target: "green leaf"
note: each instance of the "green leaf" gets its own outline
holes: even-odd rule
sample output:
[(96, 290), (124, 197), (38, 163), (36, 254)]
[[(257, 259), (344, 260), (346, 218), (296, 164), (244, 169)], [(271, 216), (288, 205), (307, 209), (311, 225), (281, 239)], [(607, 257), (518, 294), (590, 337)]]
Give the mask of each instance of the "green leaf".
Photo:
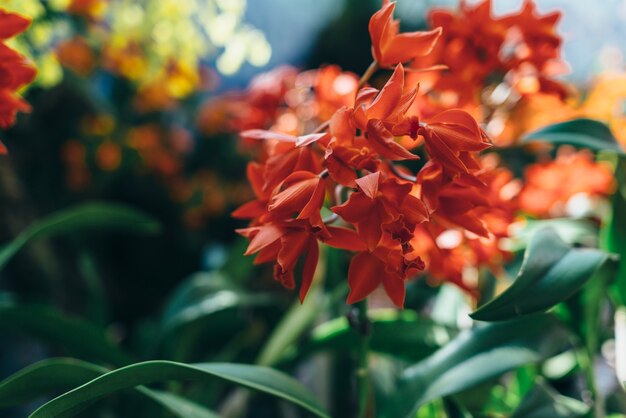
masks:
[(538, 140), (549, 142), (556, 145), (567, 144), (579, 147), (588, 148), (596, 151), (605, 150), (609, 150), (618, 153), (624, 153), (608, 127), (604, 123), (592, 119), (582, 118), (568, 121), (547, 126), (528, 134), (522, 138), (522, 142), (526, 142)]
[[(53, 358), (36, 363), (17, 372), (0, 383), (0, 408), (21, 404), (46, 395), (64, 390), (69, 390), (86, 383), (108, 372), (106, 368), (90, 363), (74, 359), (62, 358)], [(176, 416), (183, 418), (217, 418), (218, 415), (198, 404), (176, 395), (160, 391), (152, 390), (141, 386), (133, 389), (133, 393), (158, 405)]]
[(134, 390), (141, 392), (142, 395), (151, 399), (160, 406), (175, 416), (182, 418), (220, 418), (218, 414), (197, 403), (180, 396), (167, 392), (152, 389), (148, 389), (144, 387), (139, 387)]
[(549, 386), (540, 380), (535, 386), (523, 399), (521, 403), (511, 416), (511, 418), (542, 418), (546, 417), (557, 418), (573, 418), (585, 416), (589, 411), (589, 407), (582, 402), (572, 398), (561, 395)]
[(525, 253), (521, 268), (513, 284), (497, 297), (484, 305), (470, 315), (474, 319), (484, 321), (496, 321), (510, 319), (518, 316), (545, 311), (574, 294), (606, 261), (610, 255), (600, 250), (584, 248), (573, 248), (564, 243), (555, 231), (549, 227), (539, 231), (533, 236)]
[(203, 381), (218, 378), (280, 398), (300, 406), (320, 417), (329, 417), (311, 394), (298, 382), (292, 378), (280, 372), (266, 367), (226, 363), (214, 363), (186, 364), (167, 361), (149, 361), (138, 363), (112, 371), (93, 380), (50, 401), (31, 414), (31, 418), (58, 418), (69, 417), (81, 410), (92, 402), (115, 392), (146, 384), (172, 380), (195, 381)]
[[(432, 353), (447, 343), (456, 335), (456, 331), (449, 327), (444, 326), (429, 319), (418, 317), (414, 311), (375, 310), (370, 312), (370, 317), (372, 326), (370, 343), (371, 351), (388, 354), (408, 360), (417, 361)], [(360, 338), (356, 331), (351, 327), (345, 317), (340, 317), (327, 322), (320, 325), (313, 330), (310, 343), (303, 349), (304, 353), (314, 352), (320, 350), (341, 350), (348, 353), (356, 345)]]
[(510, 251), (519, 251), (527, 247), (533, 235), (541, 229), (550, 228), (554, 229), (562, 240), (569, 244), (582, 244), (588, 246), (593, 246), (597, 245), (598, 228), (590, 219), (570, 218), (553, 218), (555, 219), (527, 220), (512, 225), (512, 238), (506, 249)]
[(217, 273), (200, 273), (194, 275), (178, 288), (165, 310), (162, 325), (166, 332), (182, 326), (188, 325), (202, 319), (205, 319), (216, 313), (230, 309), (246, 307), (265, 306), (272, 304), (276, 300), (269, 294), (250, 294), (232, 285), (223, 277)]
[(494, 379), (507, 372), (528, 364), (538, 363), (558, 353), (568, 342), (566, 331), (552, 315), (540, 314), (511, 321), (484, 325), (463, 332), (451, 342), (430, 356), (404, 371), (398, 380), (394, 396), (388, 399), (379, 416), (382, 418), (411, 417), (420, 406), (435, 399), (457, 393)]
[(44, 305), (33, 305), (17, 304), (10, 301), (0, 302), (0, 330), (24, 334), (50, 344), (59, 346), (68, 353), (79, 357), (118, 365), (124, 365), (132, 362), (131, 357), (124, 352), (113, 342), (107, 336), (101, 329), (88, 322), (64, 314), (50, 306)]
[[(613, 253), (619, 254), (622, 260), (626, 260), (626, 157), (620, 156), (617, 162), (615, 176), (618, 187), (612, 198), (611, 219), (603, 228), (602, 240), (604, 248)], [(618, 272), (613, 287), (615, 296), (619, 299), (619, 304), (626, 305), (626, 261), (619, 263)]]
[(155, 219), (135, 209), (123, 205), (112, 203), (89, 203), (56, 212), (34, 223), (22, 232), (11, 242), (0, 249), (0, 269), (2, 269), (19, 250), (32, 240), (40, 238), (45, 238), (72, 233), (83, 233), (96, 230), (103, 231), (109, 231), (114, 230), (144, 234), (153, 234), (158, 232), (160, 227)]

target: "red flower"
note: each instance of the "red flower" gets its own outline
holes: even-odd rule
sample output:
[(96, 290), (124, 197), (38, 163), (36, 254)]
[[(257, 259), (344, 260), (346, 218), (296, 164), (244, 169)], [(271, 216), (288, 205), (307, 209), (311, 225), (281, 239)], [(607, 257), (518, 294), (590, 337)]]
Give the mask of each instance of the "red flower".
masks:
[(371, 17), (369, 24), (369, 30), (372, 43), (372, 54), (381, 67), (389, 67), (428, 55), (431, 52), (441, 33), (441, 29), (437, 28), (431, 31), (421, 31), (405, 33), (399, 33), (399, 22), (393, 19), (392, 15), (395, 7), (395, 2), (391, 2), (384, 0), (382, 8)]
[(453, 109), (441, 113), (432, 118), (418, 131), (424, 138), (427, 150), (433, 160), (439, 162), (448, 173), (467, 173), (480, 167), (472, 154), (490, 147), (490, 143), (486, 139), (486, 135), (479, 127), (476, 121), (467, 113), (461, 110)]
[[(7, 12), (0, 8), (0, 128), (5, 129), (9, 128), (14, 123), (16, 115), (18, 111), (26, 112), (30, 110), (30, 106), (17, 94), (17, 90), (28, 83), (32, 82), (36, 74), (35, 70), (22, 55), (5, 45), (2, 41), (12, 37), (20, 33), (26, 29), (30, 23), (30, 20), (19, 15)], [(0, 144), (0, 153), (6, 152), (4, 146)]]
[(325, 228), (319, 213), (324, 203), (325, 189), (325, 183), (322, 177), (314, 173), (303, 171), (296, 171), (287, 177), (283, 183), (284, 190), (273, 196), (268, 207), (269, 213), (279, 214), (281, 217), (286, 218), (297, 213), (296, 219), (308, 219), (311, 224), (320, 228)]
[(380, 171), (360, 178), (356, 182), (359, 187), (359, 191), (352, 193), (348, 201), (331, 209), (345, 220), (355, 225), (359, 234), (367, 245), (369, 251), (374, 251), (381, 241), (383, 232), (390, 233), (399, 239), (402, 235), (402, 229), (406, 227), (411, 231), (417, 224), (426, 221), (428, 216), (425, 206), (419, 199), (410, 194), (412, 187), (410, 183), (401, 183), (393, 177), (382, 181)]
[(347, 303), (352, 304), (364, 299), (381, 285), (393, 303), (400, 308), (404, 307), (405, 291), (405, 281), (424, 269), (424, 262), (418, 257), (410, 258), (405, 255), (400, 245), (390, 241), (378, 247), (372, 252), (362, 252), (353, 257), (349, 267), (348, 276), (348, 283), (350, 288)]

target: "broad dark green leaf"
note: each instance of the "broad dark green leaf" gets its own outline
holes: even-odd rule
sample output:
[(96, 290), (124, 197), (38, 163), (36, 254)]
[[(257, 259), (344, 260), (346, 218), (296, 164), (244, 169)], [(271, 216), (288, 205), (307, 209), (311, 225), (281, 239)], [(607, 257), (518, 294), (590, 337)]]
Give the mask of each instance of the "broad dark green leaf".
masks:
[(606, 261), (610, 255), (600, 250), (585, 248), (572, 248), (562, 241), (556, 232), (550, 227), (539, 231), (533, 236), (526, 251), (521, 268), (513, 284), (497, 297), (484, 305), (470, 315), (473, 319), (484, 321), (496, 321), (510, 319), (517, 316), (545, 311), (574, 294)]
[[(44, 396), (75, 388), (88, 382), (108, 372), (106, 368), (90, 363), (79, 360), (66, 358), (53, 358), (36, 363), (17, 372), (0, 383), (0, 408), (16, 405)], [(183, 418), (218, 418), (216, 414), (200, 405), (179, 396), (165, 392), (153, 390), (140, 386), (132, 389), (133, 393), (158, 405), (176, 416)]]
[[(419, 317), (412, 311), (399, 312), (395, 311), (381, 310), (383, 311), (371, 311), (370, 315), (372, 323), (370, 343), (371, 350), (399, 357), (408, 360), (417, 361), (432, 353), (450, 341), (456, 335), (457, 331), (428, 319)], [(341, 317), (322, 324), (313, 330), (311, 340), (308, 345), (304, 347), (303, 353), (314, 352), (320, 350), (342, 350), (347, 353), (357, 344), (360, 337), (350, 325), (345, 317)]]
[(539, 381), (526, 395), (519, 406), (510, 417), (513, 418), (573, 418), (585, 416), (589, 411), (589, 407), (582, 402), (572, 398), (561, 395), (542, 381)]
[(604, 123), (592, 119), (582, 118), (568, 121), (547, 126), (536, 131), (530, 133), (523, 137), (521, 141), (526, 142), (539, 140), (549, 142), (557, 145), (564, 144), (569, 144), (578, 147), (588, 148), (597, 151), (604, 150), (608, 150), (623, 154), (623, 151), (608, 127)]
[(468, 389), (498, 377), (507, 372), (524, 365), (538, 363), (558, 353), (568, 342), (567, 333), (554, 317), (546, 314), (539, 314), (512, 321), (484, 325), (463, 332), (451, 342), (430, 356), (404, 371), (399, 378), (394, 395), (388, 399), (379, 415), (382, 418), (411, 417), (420, 406), (440, 397), (448, 396)]
[(249, 388), (272, 395), (298, 405), (320, 417), (325, 417), (329, 416), (321, 407), (313, 396), (298, 382), (289, 376), (270, 368), (240, 364), (222, 363), (185, 364), (168, 361), (150, 361), (131, 365), (112, 371), (93, 380), (48, 402), (33, 413), (30, 418), (58, 418), (69, 417), (81, 410), (92, 402), (118, 391), (135, 387), (141, 385), (172, 380), (195, 381), (203, 381), (218, 378)]
[(89, 203), (56, 212), (35, 222), (21, 233), (11, 242), (0, 249), (0, 270), (4, 267), (17, 252), (29, 242), (35, 239), (43, 238), (72, 233), (83, 233), (96, 230), (105, 231), (117, 230), (130, 233), (151, 234), (158, 232), (160, 227), (157, 221), (151, 217), (135, 209), (115, 203)]
[(132, 362), (131, 357), (121, 350), (99, 327), (80, 319), (66, 315), (47, 305), (30, 305), (14, 303), (10, 301), (0, 302), (0, 330), (24, 334), (50, 344), (58, 346), (71, 355), (91, 360), (100, 361), (113, 364), (118, 366), (127, 364)]
[(187, 325), (199, 320), (208, 318), (213, 314), (230, 309), (269, 305), (276, 301), (269, 294), (250, 294), (232, 285), (223, 277), (217, 273), (200, 273), (193, 276), (178, 288), (165, 310), (162, 325), (166, 332), (179, 327)]

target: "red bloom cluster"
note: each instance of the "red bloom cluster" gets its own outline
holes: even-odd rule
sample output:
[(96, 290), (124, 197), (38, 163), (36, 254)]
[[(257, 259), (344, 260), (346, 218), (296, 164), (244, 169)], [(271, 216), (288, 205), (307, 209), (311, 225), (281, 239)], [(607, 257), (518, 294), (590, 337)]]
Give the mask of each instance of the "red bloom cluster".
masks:
[(555, 27), (560, 17), (559, 11), (539, 16), (532, 0), (526, 0), (520, 12), (497, 18), (493, 16), (491, 0), (484, 0), (476, 5), (469, 5), (463, 0), (458, 13), (443, 9), (435, 9), (430, 12), (429, 21), (432, 27), (440, 27), (444, 31), (429, 59), (446, 66), (448, 71), (429, 74), (433, 87), (443, 104), (452, 104), (456, 106), (474, 105), (480, 102), (480, 95), (484, 87), (496, 80), (503, 80), (520, 95), (539, 92), (554, 93), (563, 96), (567, 93), (563, 86), (550, 78), (563, 71), (565, 65), (558, 59), (561, 40), (556, 31)]
[[(396, 66), (393, 73), (381, 90), (366, 85), (349, 96), (330, 97), (314, 93), (315, 108), (328, 112), (330, 119), (316, 129), (272, 130), (250, 129), (240, 133), (245, 140), (263, 140), (260, 161), (249, 164), (247, 173), (257, 198), (234, 211), (234, 217), (251, 220), (251, 226), (237, 231), (251, 240), (246, 254), (258, 254), (255, 263), (275, 262), (274, 277), (289, 289), (296, 286), (294, 271), (300, 259), (304, 261), (299, 297), (304, 298), (312, 282), (319, 254), (318, 242), (355, 253), (350, 264), (348, 275), (350, 290), (347, 303), (359, 302), (381, 285), (395, 305), (403, 307), (406, 281), (425, 269), (424, 257), (434, 266), (446, 263), (432, 248), (424, 248), (423, 242), (437, 243), (437, 237), (446, 231), (456, 231), (471, 241), (461, 240), (472, 250), (479, 262), (491, 263), (493, 253), (499, 251), (494, 243), (499, 236), (506, 235), (506, 222), (512, 218), (513, 209), (500, 189), (511, 180), (509, 173), (478, 157), (478, 153), (490, 146), (486, 135), (471, 116), (462, 110), (451, 109), (425, 119), (415, 112), (413, 105), (418, 95), (418, 87), (406, 88), (403, 63), (424, 57), (429, 53), (440, 34), (440, 30), (398, 34), (398, 23), (391, 18), (395, 3), (385, 2), (369, 23), (374, 57), (381, 66)], [(420, 160), (420, 155), (430, 157), (412, 174), (401, 161)], [(334, 81), (342, 73), (335, 71)]]
[[(18, 111), (30, 111), (30, 106), (19, 95), (17, 92), (21, 87), (31, 82), (36, 75), (36, 71), (23, 56), (3, 43), (4, 41), (24, 31), (30, 25), (30, 20), (17, 14), (10, 13), (0, 9), (0, 128), (5, 129), (9, 128), (14, 123), (16, 115)], [(6, 149), (0, 142), (0, 153), (6, 153)]]

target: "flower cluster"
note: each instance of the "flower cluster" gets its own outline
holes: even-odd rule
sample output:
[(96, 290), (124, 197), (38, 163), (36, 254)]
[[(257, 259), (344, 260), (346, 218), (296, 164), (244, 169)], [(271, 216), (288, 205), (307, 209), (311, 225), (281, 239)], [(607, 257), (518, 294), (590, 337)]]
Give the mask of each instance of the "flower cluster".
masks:
[(587, 215), (586, 211), (591, 211), (597, 199), (609, 196), (614, 190), (615, 182), (611, 167), (607, 164), (595, 161), (593, 154), (585, 150), (575, 152), (571, 147), (563, 146), (558, 151), (556, 159), (529, 165), (525, 171), (526, 184), (519, 195), (519, 206), (521, 210), (534, 216), (543, 218), (554, 217)]
[[(471, 251), (477, 261), (489, 263), (502, 254), (495, 244), (499, 236), (504, 236), (515, 211), (512, 201), (516, 191), (508, 187), (513, 177), (492, 158), (480, 158), (478, 153), (490, 147), (490, 141), (472, 116), (461, 109), (451, 109), (424, 117), (417, 112), (418, 86), (405, 84), (405, 64), (428, 59), (442, 31), (438, 29), (426, 32), (399, 33), (399, 24), (391, 17), (396, 3), (384, 2), (382, 8), (371, 17), (369, 28), (375, 61), (351, 94), (334, 101), (322, 100), (329, 119), (314, 129), (275, 130), (249, 129), (240, 133), (245, 140), (262, 140), (262, 152), (258, 153), (259, 161), (249, 164), (247, 173), (257, 198), (234, 211), (234, 217), (251, 220), (250, 226), (237, 231), (251, 241), (246, 254), (258, 254), (255, 263), (274, 262), (274, 278), (290, 289), (296, 287), (294, 271), (302, 259), (300, 298), (304, 299), (312, 282), (319, 255), (318, 242), (354, 253), (348, 270), (349, 303), (361, 301), (381, 285), (395, 306), (404, 306), (405, 281), (424, 271), (426, 259), (432, 272), (444, 276), (448, 267), (455, 268), (456, 278), (464, 266), (449, 264), (442, 248), (442, 235), (455, 235), (465, 251)], [(282, 81), (274, 79), (269, 97), (276, 106), (258, 107), (266, 111), (260, 119), (273, 120), (281, 110), (279, 97), (284, 93)], [(380, 90), (365, 84), (376, 69), (391, 67), (395, 70)], [(474, 288), (459, 277), (455, 282), (467, 289)]]
[[(5, 129), (9, 128), (14, 123), (16, 115), (18, 111), (30, 111), (30, 106), (18, 95), (18, 90), (32, 81), (36, 75), (36, 71), (33, 66), (29, 63), (25, 57), (5, 44), (5, 41), (24, 31), (31, 24), (29, 20), (17, 14), (7, 12), (0, 8), (0, 128)], [(0, 141), (0, 153), (6, 153), (6, 149)]]
[(458, 14), (445, 9), (435, 9), (430, 12), (429, 21), (432, 26), (443, 28), (443, 34), (430, 59), (447, 66), (447, 71), (436, 73), (433, 87), (441, 97), (457, 106), (473, 105), (479, 103), (483, 87), (502, 80), (517, 94), (529, 94), (539, 92), (547, 92), (566, 95), (565, 89), (551, 78), (563, 71), (563, 65), (559, 59), (561, 39), (557, 34), (555, 27), (560, 17), (559, 11), (541, 16), (537, 13), (533, 1), (527, 0), (519, 12), (497, 18), (493, 16), (491, 0), (485, 0), (472, 6), (462, 1)]

